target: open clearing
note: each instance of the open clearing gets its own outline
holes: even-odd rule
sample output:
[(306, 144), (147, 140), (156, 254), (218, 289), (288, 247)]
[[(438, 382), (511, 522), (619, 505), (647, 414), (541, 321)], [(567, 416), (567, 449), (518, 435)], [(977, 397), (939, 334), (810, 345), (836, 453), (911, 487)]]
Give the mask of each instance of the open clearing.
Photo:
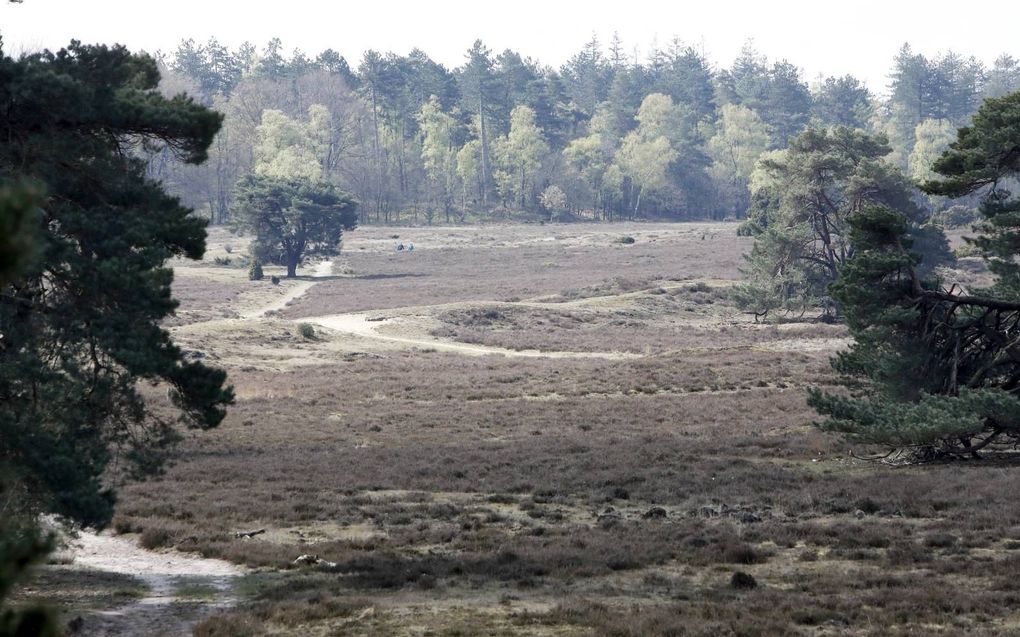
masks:
[[(816, 431), (804, 388), (833, 382), (827, 359), (847, 342), (842, 327), (806, 321), (757, 324), (726, 301), (749, 243), (728, 224), (580, 224), (454, 228), (362, 228), (350, 234), (339, 259), (305, 268), (299, 281), (248, 282), (242, 265), (214, 266), (245, 242), (215, 228), (206, 261), (177, 267), (178, 314), (169, 324), (182, 348), (228, 370), (239, 400), (218, 430), (187, 436), (178, 461), (163, 477), (123, 487), (115, 526), (127, 539), (238, 565), (190, 583), (172, 583), (195, 603), (190, 610), (138, 600), (164, 599), (173, 571), (137, 572), (149, 592), (91, 600), (60, 599), (69, 615), (84, 614), (83, 634), (103, 634), (111, 613), (162, 618), (161, 632), (227, 635), (843, 635), (1020, 635), (1020, 510), (1015, 497), (1015, 470), (995, 461), (897, 469), (851, 460), (847, 444)], [(110, 578), (124, 571), (107, 562), (77, 577)], [(753, 576), (757, 588), (735, 589), (730, 581), (737, 570)], [(204, 613), (233, 598), (235, 606), (199, 621)], [(235, 531), (266, 529), (252, 539), (236, 539)], [(399, 241), (415, 243), (413, 254), (393, 250)], [(310, 338), (299, 335), (301, 322), (314, 327)]]

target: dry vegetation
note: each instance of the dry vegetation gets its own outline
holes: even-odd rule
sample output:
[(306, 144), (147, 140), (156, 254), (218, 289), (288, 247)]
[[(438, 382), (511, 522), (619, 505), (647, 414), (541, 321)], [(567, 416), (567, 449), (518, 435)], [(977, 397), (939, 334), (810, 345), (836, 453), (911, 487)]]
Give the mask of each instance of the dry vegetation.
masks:
[[(188, 438), (176, 465), (160, 478), (123, 488), (115, 527), (154, 548), (170, 546), (255, 567), (238, 585), (241, 606), (207, 619), (196, 628), (196, 635), (838, 635), (1020, 634), (1020, 509), (1013, 494), (1016, 468), (991, 461), (895, 470), (850, 460), (845, 444), (813, 430), (804, 386), (832, 382), (827, 359), (845, 339), (840, 327), (806, 322), (757, 325), (727, 304), (725, 286), (737, 277), (744, 243), (728, 225), (642, 225), (359, 230), (348, 239), (343, 276), (327, 278), (273, 319), (176, 327), (178, 340), (227, 366), (240, 399), (220, 429)], [(474, 356), (393, 345), (318, 328), (311, 338), (295, 331), (298, 319), (360, 310), (418, 317), (419, 336), (525, 350), (629, 353), (616, 359)], [(245, 310), (234, 306), (285, 292), (244, 281), (241, 269), (225, 284), (206, 263), (181, 280), (182, 311), (228, 318)], [(394, 234), (417, 245), (413, 254), (393, 252)], [(257, 527), (267, 532), (244, 541), (232, 533)], [(318, 566), (294, 566), (302, 553), (319, 557)], [(622, 234), (637, 238), (632, 246), (613, 241)]]

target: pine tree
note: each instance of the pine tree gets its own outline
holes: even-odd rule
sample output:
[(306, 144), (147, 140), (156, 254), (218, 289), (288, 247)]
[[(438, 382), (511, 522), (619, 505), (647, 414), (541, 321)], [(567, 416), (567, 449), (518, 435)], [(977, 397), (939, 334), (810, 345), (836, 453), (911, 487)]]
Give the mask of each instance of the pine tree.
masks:
[(773, 310), (802, 311), (812, 307), (823, 307), (830, 316), (839, 314), (838, 306), (828, 294), (828, 286), (839, 279), (841, 266), (852, 257), (855, 249), (848, 237), (850, 219), (864, 209), (875, 205), (900, 211), (909, 219), (911, 234), (917, 239), (919, 247), (932, 255), (928, 266), (949, 257), (948, 248), (940, 232), (923, 226), (926, 214), (913, 201), (913, 188), (903, 173), (883, 160), (891, 151), (884, 138), (871, 136), (860, 130), (841, 127), (829, 131), (810, 128), (792, 141), (789, 148), (763, 157), (752, 177), (752, 208), (745, 230), (757, 236), (745, 270), (745, 282), (734, 289), (734, 298), (740, 307), (759, 316)]
[(350, 196), (327, 183), (297, 178), (293, 179), (250, 175), (238, 181), (235, 196), (235, 218), (238, 229), (254, 234), (255, 238), (252, 248), (252, 258), (266, 262), (286, 265), (288, 277), (294, 277), (298, 266), (305, 257), (316, 255), (329, 256), (338, 254), (344, 230), (352, 230), (357, 224), (357, 205)]
[(40, 185), (22, 182), (13, 182), (0, 185), (0, 288), (8, 284), (27, 266), (36, 249), (36, 228), (38, 221), (38, 209), (43, 199), (43, 193)]
[(983, 197), (982, 216), (974, 242), (995, 276), (993, 287), (973, 290), (925, 277), (919, 267), (922, 258), (911, 250), (906, 217), (886, 208), (872, 208), (851, 219), (851, 244), (857, 254), (842, 268), (842, 277), (830, 290), (842, 303), (855, 344), (833, 362), (851, 394), (839, 395), (812, 390), (808, 402), (829, 418), (820, 425), (823, 429), (840, 432), (854, 440), (910, 449), (914, 459), (977, 454), (981, 449), (1001, 443), (1015, 445), (1020, 436), (1020, 303), (1020, 201), (1003, 186), (1020, 175), (1020, 93), (985, 102), (969, 127), (959, 129), (956, 141), (933, 167), (944, 178), (925, 184), (927, 193), (956, 197), (980, 191)]
[(132, 154), (132, 144), (169, 148), (186, 162), (201, 162), (222, 118), (185, 97), (164, 98), (155, 90), (159, 79), (156, 63), (146, 55), (133, 55), (121, 47), (85, 46), (75, 42), (66, 49), (13, 59), (0, 52), (0, 100), (5, 116), (0, 122), (0, 179), (27, 178), (45, 185), (47, 196), (39, 208), (37, 257), (29, 263), (18, 280), (2, 288), (0, 314), (0, 476), (23, 485), (20, 509), (53, 511), (87, 523), (102, 524), (109, 520), (115, 496), (103, 476), (115, 458), (130, 472), (157, 472), (179, 435), (175, 421), (151, 413), (138, 390), (141, 382), (168, 384), (183, 425), (199, 428), (216, 427), (232, 397), (223, 372), (186, 359), (158, 323), (177, 306), (170, 293), (171, 270), (163, 266), (170, 257), (200, 258), (204, 250), (205, 224), (145, 176), (145, 165)]
[[(14, 637), (20, 635), (36, 635), (44, 637), (56, 637), (64, 633), (56, 625), (55, 614), (43, 607), (8, 609), (4, 604), (17, 582), (23, 578), (31, 565), (42, 560), (52, 548), (51, 542), (43, 536), (29, 517), (8, 511), (0, 520), (0, 637)], [(0, 186), (0, 288), (15, 280), (28, 265), (35, 251), (35, 218), (43, 199), (40, 186), (21, 183)], [(12, 486), (0, 480), (0, 499), (10, 499)]]

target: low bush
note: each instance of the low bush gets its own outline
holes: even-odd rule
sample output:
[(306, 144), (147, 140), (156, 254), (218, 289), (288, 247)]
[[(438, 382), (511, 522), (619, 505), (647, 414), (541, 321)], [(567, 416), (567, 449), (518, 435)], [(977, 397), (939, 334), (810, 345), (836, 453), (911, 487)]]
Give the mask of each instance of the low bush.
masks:
[(265, 277), (261, 263), (256, 259), (252, 259), (250, 263), (248, 274), (249, 280), (256, 281), (262, 280)]
[(168, 528), (161, 526), (150, 526), (143, 530), (138, 543), (145, 549), (154, 549), (172, 546), (175, 540), (173, 532)]

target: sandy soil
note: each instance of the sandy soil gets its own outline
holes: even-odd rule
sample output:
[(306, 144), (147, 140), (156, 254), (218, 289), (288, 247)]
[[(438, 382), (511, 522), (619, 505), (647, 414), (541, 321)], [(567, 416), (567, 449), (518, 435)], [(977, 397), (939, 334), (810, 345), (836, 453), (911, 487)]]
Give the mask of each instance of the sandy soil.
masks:
[[(84, 531), (71, 544), (74, 565), (87, 569), (130, 575), (141, 579), (149, 590), (135, 602), (124, 607), (85, 618), (80, 634), (97, 636), (116, 635), (189, 635), (191, 627), (201, 617), (233, 603), (232, 591), (234, 579), (244, 573), (243, 569), (227, 562), (202, 558), (174, 551), (156, 552), (143, 549), (126, 538)], [(182, 587), (203, 592), (200, 600), (179, 593)]]
[[(744, 241), (723, 224), (636, 224), (632, 227), (608, 226), (563, 229), (523, 227), (508, 233), (493, 228), (376, 229), (353, 235), (345, 254), (357, 251), (365, 257), (355, 263), (361, 275), (351, 275), (345, 260), (319, 262), (310, 275), (275, 285), (249, 284), (242, 269), (210, 266), (208, 260), (244, 242), (214, 229), (211, 251), (203, 265), (182, 265), (175, 270), (183, 278), (206, 281), (217, 296), (209, 296), (207, 317), (172, 328), (174, 340), (213, 364), (246, 372), (288, 370), (303, 365), (335, 365), (345, 354), (371, 358), (424, 350), (462, 355), (536, 359), (600, 359), (591, 363), (576, 361), (570, 365), (602, 364), (601, 360), (646, 359), (652, 355), (609, 351), (555, 351), (478, 345), (430, 335), (441, 322), (438, 315), (452, 309), (530, 308), (544, 310), (576, 309), (599, 316), (621, 309), (638, 308), (650, 298), (650, 285), (660, 293), (700, 282), (720, 287), (732, 284), (723, 267), (694, 267), (713, 251), (729, 250), (739, 257)], [(174, 552), (147, 551), (126, 538), (85, 533), (77, 543), (75, 563), (82, 568), (133, 575), (143, 580), (150, 590), (139, 600), (117, 610), (87, 617), (83, 635), (185, 635), (200, 617), (233, 603), (233, 583), (244, 571), (228, 563)], [(319, 526), (273, 529), (259, 541), (284, 541), (300, 531), (302, 539), (372, 539), (380, 533), (374, 526), (337, 526), (323, 522)], [(456, 264), (458, 252), (488, 250), (483, 259), (473, 252), (460, 268), (487, 267), (499, 275), (475, 276), (478, 295), (448, 296), (432, 291), (445, 285), (454, 290), (472, 280), (443, 260), (428, 261), (431, 252), (453, 251), (446, 259)], [(840, 347), (843, 339), (789, 339), (766, 345), (762, 349), (813, 351)], [(513, 251), (520, 261), (518, 269), (535, 280), (502, 295), (493, 286), (512, 278), (501, 260)], [(686, 326), (730, 324), (738, 319), (721, 316), (722, 308), (681, 317)], [(602, 294), (604, 287), (588, 288), (632, 271), (635, 284)], [(400, 232), (402, 242), (412, 239), (418, 248), (414, 255), (393, 255), (394, 232)], [(313, 339), (295, 336), (300, 322), (323, 328)], [(362, 306), (344, 298), (369, 285), (373, 288)], [(623, 231), (637, 239), (637, 249), (621, 247), (615, 240)], [(601, 270), (603, 256), (612, 252), (619, 263), (617, 270)], [(292, 390), (279, 386), (257, 389), (259, 399)], [(241, 291), (225, 303), (221, 290), (231, 284)], [(458, 359), (460, 365), (504, 364), (495, 359), (474, 361)], [(591, 518), (590, 510), (570, 509), (570, 519)], [(698, 388), (705, 396), (739, 391), (735, 389), (710, 389)], [(635, 393), (631, 389), (601, 395), (621, 399)], [(559, 399), (555, 391), (525, 400)], [(181, 594), (189, 588), (208, 591), (201, 596)], [(628, 515), (640, 516), (642, 505), (635, 505)], [(663, 388), (660, 393), (683, 394), (683, 390)], [(501, 443), (502, 434), (489, 437), (487, 443)], [(240, 400), (254, 398), (240, 389)], [(582, 252), (588, 260), (569, 260)], [(392, 299), (383, 295), (392, 287)]]
[[(270, 313), (282, 310), (290, 303), (308, 292), (316, 283), (315, 281), (301, 281), (290, 289), (280, 298), (266, 305), (242, 312), (240, 316), (244, 319), (255, 319), (260, 318)], [(318, 263), (313, 272), (312, 278), (322, 278), (332, 275), (333, 262), (328, 260)]]
[[(546, 307), (554, 300), (548, 297), (513, 303), (501, 302), (468, 304), (462, 303), (400, 308), (390, 311), (404, 316), (379, 319), (363, 312), (296, 319), (293, 323), (311, 323), (340, 333), (405, 349), (421, 348), (472, 356), (493, 355), (530, 358), (593, 358), (620, 359), (636, 356), (619, 352), (584, 352), (521, 350), (461, 343), (434, 338), (428, 335), (427, 323), (430, 316), (440, 311), (454, 307), (485, 307), (491, 305), (518, 305), (526, 307)], [(268, 303), (239, 312), (241, 322), (261, 319), (281, 310), (312, 291), (318, 282), (314, 280), (303, 280), (292, 286), (281, 296)], [(557, 301), (557, 306), (603, 306), (633, 299), (636, 293)], [(227, 318), (190, 324), (179, 331), (195, 332), (210, 328), (230, 328), (239, 320)], [(331, 276), (334, 261), (322, 261), (314, 269), (311, 279), (321, 279)], [(203, 270), (188, 274), (202, 276), (208, 273)]]
[[(424, 334), (412, 336), (416, 331), (413, 322), (403, 318), (393, 318), (373, 319), (370, 315), (363, 313), (354, 313), (330, 316), (307, 318), (301, 321), (310, 323), (343, 333), (394, 344), (473, 356), (492, 355), (531, 358), (594, 358), (617, 359), (635, 356), (619, 352), (580, 352), (525, 350), (516, 350), (490, 346), (467, 344), (433, 338)], [(388, 329), (388, 333), (383, 333), (382, 329)]]

